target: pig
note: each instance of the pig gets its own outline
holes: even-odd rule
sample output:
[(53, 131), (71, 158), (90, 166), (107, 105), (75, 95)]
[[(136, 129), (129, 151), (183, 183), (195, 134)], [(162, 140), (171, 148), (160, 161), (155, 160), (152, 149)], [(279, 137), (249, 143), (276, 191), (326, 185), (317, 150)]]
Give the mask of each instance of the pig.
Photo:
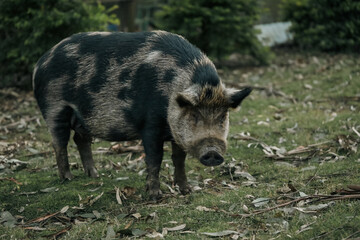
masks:
[(251, 88), (240, 90), (225, 87), (218, 75), (215, 66), (207, 56), (181, 36), (163, 31), (134, 33), (108, 32), (92, 32), (75, 34), (61, 41), (41, 57), (35, 66), (33, 74), (33, 87), (36, 100), (50, 132), (59, 173), (61, 179), (73, 179), (69, 166), (67, 148), (71, 130), (75, 131), (73, 139), (78, 149), (85, 173), (91, 177), (98, 177), (91, 151), (91, 142), (94, 137), (110, 141), (123, 141), (141, 139), (144, 147), (147, 172), (146, 189), (151, 199), (157, 199), (161, 197), (159, 174), (163, 156), (163, 143), (170, 140), (172, 147), (172, 160), (175, 168), (174, 183), (178, 185), (182, 194), (191, 193), (185, 171), (185, 160), (187, 153), (198, 159), (204, 166), (215, 166), (224, 162), (229, 126), (229, 109), (238, 107), (244, 98), (250, 94)]

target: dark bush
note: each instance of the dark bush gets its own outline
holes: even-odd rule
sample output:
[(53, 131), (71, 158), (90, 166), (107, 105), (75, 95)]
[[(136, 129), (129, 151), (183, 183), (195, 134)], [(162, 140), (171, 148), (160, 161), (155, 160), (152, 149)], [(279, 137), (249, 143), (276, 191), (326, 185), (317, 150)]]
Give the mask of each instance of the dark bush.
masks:
[(112, 9), (107, 10), (100, 4), (89, 4), (89, 1), (75, 0), (14, 0), (10, 1), (4, 0), (0, 0), (0, 78), (1, 80), (0, 87), (8, 86), (23, 85), (29, 88), (32, 69), (38, 58), (55, 44), (64, 38), (76, 32), (98, 30), (105, 30), (108, 23), (113, 23), (120, 24), (114, 15), (108, 15)]
[(284, 19), (292, 22), (291, 30), (294, 35), (294, 43), (305, 49), (312, 49), (324, 51), (340, 51), (342, 52), (355, 51), (359, 52), (360, 48), (360, 0), (284, 0)]
[(266, 63), (269, 59), (269, 51), (260, 44), (256, 37), (256, 33), (253, 26), (258, 17), (257, 6), (257, 1), (249, 0), (184, 0), (180, 1), (176, 0), (169, 0), (167, 4), (163, 5), (161, 10), (156, 13), (155, 23), (158, 28), (183, 35), (192, 43), (198, 47), (211, 57), (221, 60), (230, 54), (235, 52), (249, 54), (253, 56), (262, 63)]

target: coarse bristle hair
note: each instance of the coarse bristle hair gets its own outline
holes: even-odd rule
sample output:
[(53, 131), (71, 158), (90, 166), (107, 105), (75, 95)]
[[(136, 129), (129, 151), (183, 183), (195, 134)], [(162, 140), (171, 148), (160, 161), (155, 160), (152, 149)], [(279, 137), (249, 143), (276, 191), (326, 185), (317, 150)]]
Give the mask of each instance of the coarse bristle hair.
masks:
[(224, 106), (228, 105), (228, 101), (225, 95), (225, 91), (224, 87), (220, 84), (215, 86), (210, 85), (206, 85), (201, 89), (198, 106), (199, 105), (208, 106)]

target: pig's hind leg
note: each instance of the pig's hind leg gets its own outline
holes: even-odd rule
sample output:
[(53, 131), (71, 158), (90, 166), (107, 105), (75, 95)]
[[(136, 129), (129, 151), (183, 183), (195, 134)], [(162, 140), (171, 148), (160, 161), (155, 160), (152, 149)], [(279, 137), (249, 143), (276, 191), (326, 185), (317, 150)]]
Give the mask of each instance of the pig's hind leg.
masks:
[(181, 193), (185, 195), (185, 194), (189, 194), (191, 192), (191, 188), (188, 184), (186, 175), (185, 170), (185, 162), (186, 154), (183, 149), (182, 149), (174, 142), (172, 142), (172, 160), (175, 167), (174, 179), (174, 183), (178, 185)]
[(92, 138), (90, 134), (86, 130), (83, 126), (83, 124), (81, 120), (77, 115), (75, 110), (73, 110), (71, 118), (71, 127), (75, 132), (73, 139), (75, 143), (77, 146), (84, 169), (85, 173), (86, 174), (90, 177), (95, 177), (93, 178), (99, 177), (97, 171), (94, 166), (94, 162), (93, 160), (91, 148)]
[(68, 159), (67, 145), (70, 137), (70, 121), (71, 111), (68, 107), (64, 107), (59, 110), (54, 108), (52, 110), (48, 115), (48, 118), (46, 119), (53, 141), (53, 147), (55, 151), (57, 164), (60, 177), (61, 180), (69, 180), (74, 178), (70, 171)]
[(73, 139), (77, 146), (81, 159), (84, 168), (85, 174), (86, 174), (91, 177), (95, 177), (93, 178), (99, 177), (97, 171), (94, 166), (94, 163), (91, 150), (91, 143), (92, 139), (91, 136), (82, 134), (75, 132)]

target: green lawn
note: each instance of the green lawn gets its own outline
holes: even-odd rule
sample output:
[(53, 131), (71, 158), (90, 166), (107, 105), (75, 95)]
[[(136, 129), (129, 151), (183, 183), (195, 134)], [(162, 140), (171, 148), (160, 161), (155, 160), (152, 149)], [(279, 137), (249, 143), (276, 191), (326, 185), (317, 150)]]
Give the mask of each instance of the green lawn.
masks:
[[(0, 239), (26, 239), (59, 237), (63, 239), (163, 238), (170, 239), (209, 239), (211, 234), (226, 239), (353, 239), (360, 238), (360, 189), (356, 190), (356, 186), (360, 188), (360, 113), (360, 58), (350, 55), (309, 55), (279, 51), (273, 63), (266, 67), (247, 67), (220, 71), (223, 81), (230, 86), (253, 86), (255, 90), (243, 103), (240, 111), (231, 111), (229, 145), (225, 164), (212, 168), (203, 166), (195, 159), (187, 158), (187, 174), (194, 193), (183, 197), (172, 184), (174, 168), (170, 159), (170, 145), (167, 145), (161, 172), (163, 199), (157, 203), (149, 202), (146, 197), (144, 163), (142, 153), (128, 153), (118, 154), (108, 149), (115, 144), (96, 140), (93, 145), (94, 157), (100, 175), (100, 179), (91, 179), (84, 176), (78, 153), (73, 142), (68, 145), (75, 180), (61, 182), (58, 177), (49, 134), (31, 93), (20, 92), (12, 89), (0, 90)], [(339, 189), (347, 189), (349, 185), (356, 185), (354, 191), (345, 193), (341, 199), (330, 195)], [(15, 159), (28, 163), (17, 167), (4, 162)], [(264, 198), (261, 206), (255, 206), (254, 201)], [(321, 199), (314, 195), (327, 195)]]

